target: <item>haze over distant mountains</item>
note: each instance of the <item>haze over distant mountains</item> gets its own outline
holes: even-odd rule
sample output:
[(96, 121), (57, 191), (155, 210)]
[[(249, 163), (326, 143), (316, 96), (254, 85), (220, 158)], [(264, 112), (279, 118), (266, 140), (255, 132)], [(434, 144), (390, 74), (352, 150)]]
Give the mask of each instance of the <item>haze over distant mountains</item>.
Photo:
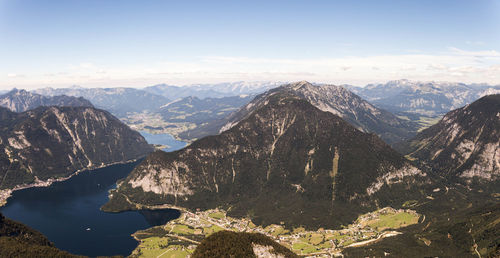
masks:
[(209, 97), (201, 99), (197, 97), (188, 96), (169, 103), (161, 107), (158, 112), (166, 121), (175, 123), (184, 122), (195, 123), (193, 124), (200, 125), (209, 121), (220, 119), (235, 111), (240, 107), (249, 102), (254, 96), (252, 95), (235, 95), (237, 96), (232, 96), (216, 98)]
[(170, 99), (176, 99), (190, 96), (199, 98), (201, 99), (210, 97), (211, 98), (216, 98), (246, 94), (254, 94), (261, 93), (272, 88), (277, 87), (284, 83), (278, 82), (271, 82), (267, 81), (261, 82), (247, 82), (242, 81), (238, 82), (232, 82), (212, 84), (197, 84), (182, 86), (177, 86), (162, 84), (146, 87), (142, 89), (153, 94), (161, 95)]
[(404, 112), (433, 116), (442, 114), (470, 103), (483, 96), (491, 94), (500, 93), (500, 85), (494, 86), (483, 84), (471, 84), (444, 82), (425, 82), (405, 80), (390, 81), (384, 84), (370, 84), (363, 87), (359, 87), (347, 86), (348, 89), (374, 104), (393, 113)]
[(145, 91), (133, 88), (92, 88), (73, 87), (69, 88), (46, 88), (34, 90), (33, 92), (43, 95), (50, 96), (63, 95), (79, 97), (82, 97), (89, 100), (98, 108), (104, 109), (120, 117), (124, 116), (128, 113), (132, 112), (155, 111), (170, 101), (170, 100), (162, 96), (149, 93)]
[(81, 97), (75, 97), (63, 95), (53, 96), (42, 96), (42, 95), (22, 90), (13, 89), (13, 90), (9, 92), (4, 95), (0, 95), (0, 105), (9, 109), (14, 112), (22, 112), (36, 108), (40, 106), (74, 106), (93, 107), (91, 102)]
[[(94, 106), (107, 110), (138, 130), (148, 130), (152, 132), (166, 132), (184, 140), (190, 141), (209, 135), (217, 134), (225, 125), (235, 122), (243, 116), (244, 110), (237, 112), (239, 108), (251, 101), (256, 95), (281, 85), (279, 82), (233, 82), (214, 84), (198, 84), (183, 86), (175, 86), (162, 84), (141, 88), (84, 88), (78, 87), (37, 89), (32, 92), (48, 96), (65, 95), (87, 98)], [(405, 80), (398, 80), (380, 84), (370, 84), (362, 88), (343, 84), (344, 90), (331, 90), (336, 87), (341, 89), (341, 86), (308, 88), (309, 93), (296, 91), (300, 95), (309, 94), (309, 101), (321, 109), (340, 115), (356, 127), (364, 131), (376, 133), (387, 142), (392, 144), (413, 136), (416, 132), (433, 124), (446, 112), (469, 103), (484, 95), (500, 92), (500, 86), (491, 86), (483, 84), (471, 84), (440, 82), (421, 82)], [(151, 125), (151, 119), (158, 121)]]

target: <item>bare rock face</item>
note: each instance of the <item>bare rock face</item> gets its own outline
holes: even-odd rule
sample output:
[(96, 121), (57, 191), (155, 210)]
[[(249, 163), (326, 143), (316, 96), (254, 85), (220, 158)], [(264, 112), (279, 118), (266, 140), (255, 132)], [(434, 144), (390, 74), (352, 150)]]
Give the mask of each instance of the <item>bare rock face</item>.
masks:
[(335, 226), (353, 219), (361, 212), (375, 209), (379, 206), (400, 205), (410, 194), (413, 200), (422, 194), (418, 191), (429, 183), (426, 173), (414, 167), (375, 135), (361, 132), (334, 114), (320, 110), (302, 98), (287, 92), (277, 91), (259, 102), (248, 116), (229, 129), (216, 136), (205, 137), (178, 151), (170, 153), (154, 152), (135, 168), (127, 178), (118, 183), (118, 189), (111, 193), (111, 201), (102, 208), (108, 211), (117, 211), (135, 208), (142, 205), (162, 205), (182, 207), (190, 209), (205, 209), (223, 206), (233, 216), (250, 216), (258, 223), (264, 224), (284, 222), (288, 225), (323, 226)]
[(69, 176), (79, 170), (98, 167), (113, 163), (129, 161), (143, 157), (153, 150), (139, 133), (134, 131), (107, 112), (89, 107), (40, 107), (36, 109), (21, 113), (14, 113), (5, 108), (0, 108), (0, 144), (2, 151), (0, 155), (0, 189), (10, 189), (23, 184), (43, 183), (47, 181)]
[(423, 131), (410, 141), (406, 151), (410, 157), (419, 160), (424, 164), (432, 168), (433, 172), (443, 177), (469, 183), (475, 180), (486, 182), (498, 182), (500, 178), (500, 94), (484, 96), (470, 105), (448, 112), (439, 123)]
[(29, 92), (24, 90), (19, 90), (15, 89), (3, 95), (0, 96), (0, 105), (9, 109), (14, 112), (23, 112), (29, 110), (34, 109), (40, 106), (74, 106), (93, 107), (91, 102), (81, 97), (74, 97), (63, 95), (47, 97), (34, 93)]

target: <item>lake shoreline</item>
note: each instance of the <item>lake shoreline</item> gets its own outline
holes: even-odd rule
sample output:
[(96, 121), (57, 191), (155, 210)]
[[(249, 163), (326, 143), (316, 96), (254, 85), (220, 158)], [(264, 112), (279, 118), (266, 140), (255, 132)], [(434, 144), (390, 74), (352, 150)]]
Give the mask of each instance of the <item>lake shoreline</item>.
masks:
[(127, 164), (135, 162), (142, 159), (146, 157), (146, 156), (138, 158), (125, 161), (113, 162), (97, 166), (93, 166), (77, 170), (68, 176), (61, 178), (49, 179), (45, 181), (40, 181), (33, 183), (29, 184), (25, 184), (17, 186), (12, 189), (6, 189), (0, 190), (0, 208), (6, 205), (9, 198), (12, 196), (13, 192), (25, 189), (37, 187), (48, 187), (57, 182), (62, 182), (67, 180), (83, 172), (88, 171), (104, 168), (115, 165), (122, 164)]

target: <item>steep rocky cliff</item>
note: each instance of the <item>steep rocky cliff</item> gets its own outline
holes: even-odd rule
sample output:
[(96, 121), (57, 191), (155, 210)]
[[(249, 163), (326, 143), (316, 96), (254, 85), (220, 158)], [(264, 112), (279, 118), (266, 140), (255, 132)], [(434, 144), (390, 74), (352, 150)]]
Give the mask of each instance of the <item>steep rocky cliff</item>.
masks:
[(314, 85), (305, 81), (301, 82), (288, 84), (268, 91), (258, 96), (248, 104), (224, 119), (212, 122), (186, 133), (197, 136), (213, 134), (227, 130), (246, 117), (250, 115), (252, 111), (259, 107), (266, 102), (268, 96), (280, 92), (285, 92), (297, 96), (306, 100), (319, 109), (339, 116), (361, 131), (374, 133), (378, 135), (385, 141), (390, 144), (398, 142), (410, 138), (416, 134), (416, 124), (399, 118), (391, 113), (376, 107), (341, 86), (329, 85)]
[(498, 182), (500, 178), (500, 93), (483, 97), (469, 105), (449, 112), (435, 125), (419, 133), (409, 144), (404, 151), (412, 158), (418, 160), (432, 169), (436, 173), (453, 181), (457, 180), (469, 182), (476, 180), (491, 182)]
[(321, 111), (302, 98), (288, 92), (276, 91), (270, 95), (243, 120), (219, 135), (202, 138), (180, 151), (169, 153), (159, 151), (151, 154), (121, 182), (117, 190), (111, 193), (111, 200), (103, 208), (108, 211), (135, 209), (144, 205), (157, 205), (178, 206), (190, 209), (205, 209), (220, 206), (228, 209), (231, 216), (250, 216), (257, 223), (263, 224), (284, 222), (288, 225), (305, 225), (309, 227), (335, 226), (353, 219), (361, 212), (387, 205), (399, 205), (410, 197), (414, 199), (421, 197), (420, 193), (429, 181), (425, 173), (414, 167), (375, 135), (363, 133), (332, 113)]
[(93, 168), (116, 162), (122, 162), (143, 157), (152, 150), (142, 136), (125, 125), (116, 118), (107, 112), (89, 107), (40, 107), (35, 109), (21, 113), (14, 113), (5, 108), (0, 108), (0, 170), (0, 189), (10, 189), (23, 184), (41, 183), (46, 181), (68, 176), (82, 169)]
[(81, 97), (80, 98), (63, 95), (53, 96), (49, 97), (30, 92), (23, 90), (19, 90), (15, 89), (5, 94), (0, 96), (0, 106), (5, 107), (15, 112), (22, 112), (36, 108), (40, 106), (75, 106), (92, 107), (91, 102)]

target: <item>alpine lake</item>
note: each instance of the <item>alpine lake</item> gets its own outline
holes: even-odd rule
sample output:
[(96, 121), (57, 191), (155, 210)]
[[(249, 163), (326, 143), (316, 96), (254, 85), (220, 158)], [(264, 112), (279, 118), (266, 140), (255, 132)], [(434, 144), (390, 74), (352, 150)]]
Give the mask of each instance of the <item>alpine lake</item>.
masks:
[[(34, 187), (13, 192), (6, 205), (0, 208), (0, 212), (6, 217), (24, 224), (42, 233), (59, 248), (74, 254), (83, 255), (94, 257), (118, 255), (129, 256), (139, 243), (130, 235), (136, 231), (163, 224), (180, 216), (180, 211), (171, 209), (131, 211), (116, 213), (108, 213), (101, 211), (100, 207), (108, 201), (108, 191), (116, 187), (116, 182), (120, 179), (126, 177), (140, 161), (131, 163), (114, 165), (103, 168), (82, 172), (65, 181), (55, 183), (48, 187)], [(185, 146), (185, 142), (177, 141), (169, 134), (155, 135), (141, 132), (149, 143), (170, 146), (164, 151), (174, 151)]]

